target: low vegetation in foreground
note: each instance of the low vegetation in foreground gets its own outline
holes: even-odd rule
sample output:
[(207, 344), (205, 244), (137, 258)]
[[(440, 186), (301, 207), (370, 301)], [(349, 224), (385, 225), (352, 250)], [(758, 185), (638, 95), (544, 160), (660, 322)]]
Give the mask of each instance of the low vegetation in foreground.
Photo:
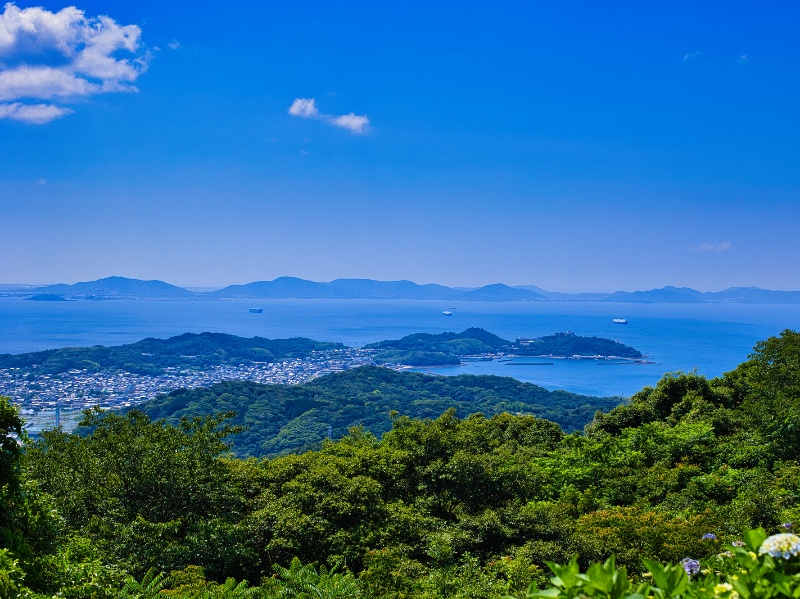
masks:
[(135, 410), (127, 414), (86, 414), (92, 434), (82, 437), (54, 431), (20, 447), (8, 433), (22, 434), (22, 422), (8, 401), (0, 401), (0, 597), (323, 597), (406, 598), (595, 597), (621, 599), (800, 597), (800, 542), (793, 525), (800, 517), (800, 334), (788, 331), (759, 344), (749, 360), (717, 380), (684, 373), (666, 375), (655, 387), (642, 389), (629, 403), (598, 414), (582, 433), (566, 433), (556, 424), (530, 415), (458, 416), (451, 410), (432, 420), (392, 414), (390, 430), (379, 438), (360, 427), (314, 451), (265, 459), (231, 457), (228, 446), (239, 430), (226, 413), (185, 418), (173, 425)]

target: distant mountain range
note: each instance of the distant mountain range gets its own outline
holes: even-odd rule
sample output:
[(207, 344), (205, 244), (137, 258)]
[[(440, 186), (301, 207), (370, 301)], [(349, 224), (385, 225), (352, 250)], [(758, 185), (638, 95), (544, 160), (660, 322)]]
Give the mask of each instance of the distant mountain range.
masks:
[(463, 289), (434, 284), (419, 285), (410, 281), (379, 281), (367, 279), (337, 279), (327, 283), (310, 281), (292, 277), (280, 277), (271, 281), (259, 281), (241, 285), (233, 285), (214, 291), (193, 291), (157, 280), (146, 281), (115, 276), (94, 281), (77, 283), (72, 285), (62, 284), (39, 287), (2, 285), (0, 289), (2, 295), (30, 296), (49, 293), (71, 299), (210, 299), (398, 299), (460, 301), (581, 301), (639, 303), (701, 303), (714, 302), (737, 303), (800, 303), (800, 291), (776, 291), (750, 287), (736, 287), (717, 292), (701, 292), (690, 288), (666, 287), (645, 291), (571, 294), (548, 291), (532, 285), (514, 287), (499, 283), (488, 285), (475, 289)]
[(137, 297), (152, 298), (187, 298), (195, 296), (195, 293), (180, 287), (156, 280), (149, 281), (114, 276), (94, 281), (77, 283), (72, 285), (60, 284), (36, 288), (29, 291), (35, 294), (49, 294), (66, 296), (74, 298), (93, 299), (108, 299)]

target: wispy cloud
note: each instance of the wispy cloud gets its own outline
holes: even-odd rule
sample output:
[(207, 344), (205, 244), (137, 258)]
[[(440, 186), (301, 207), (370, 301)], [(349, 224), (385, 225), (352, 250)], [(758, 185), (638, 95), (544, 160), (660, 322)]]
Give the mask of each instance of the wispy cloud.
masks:
[(686, 62), (690, 61), (702, 55), (702, 51), (692, 51), (694, 52), (689, 52), (685, 53), (683, 57), (683, 61)]
[(352, 134), (364, 134), (368, 132), (370, 123), (369, 118), (365, 115), (358, 115), (352, 113), (341, 115), (332, 115), (319, 112), (314, 98), (296, 98), (288, 110), (288, 114), (301, 118), (309, 118), (321, 120), (331, 125), (349, 130)]
[[(83, 11), (73, 6), (54, 12), (38, 7), (19, 9), (14, 3), (7, 3), (0, 15), (0, 103), (0, 118), (11, 119), (34, 124), (44, 124), (74, 111), (52, 102), (65, 102), (105, 93), (138, 92), (133, 82), (146, 70), (149, 54), (140, 47), (141, 29), (135, 25), (122, 26), (108, 16), (88, 18)], [(117, 57), (121, 53), (132, 55), (127, 58)], [(47, 100), (48, 104), (34, 103)]]
[(6, 119), (19, 121), (31, 124), (44, 124), (73, 112), (71, 109), (50, 104), (23, 104), (19, 102), (0, 104), (0, 119)]
[(169, 49), (173, 50), (177, 50), (181, 48), (181, 43), (174, 39), (167, 44)]
[(732, 249), (733, 245), (730, 241), (727, 241), (716, 244), (707, 242), (691, 248), (690, 249), (695, 252), (716, 253), (724, 252)]
[(739, 64), (743, 64), (748, 62), (749, 61), (748, 54), (741, 54), (737, 60), (738, 65)]

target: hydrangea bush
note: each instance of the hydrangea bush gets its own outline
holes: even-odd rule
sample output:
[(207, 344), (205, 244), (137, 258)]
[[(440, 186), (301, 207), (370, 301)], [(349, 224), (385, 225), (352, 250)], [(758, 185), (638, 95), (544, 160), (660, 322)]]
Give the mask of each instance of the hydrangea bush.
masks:
[[(547, 563), (553, 573), (550, 586), (544, 589), (530, 588), (523, 599), (563, 599), (586, 598), (609, 599), (758, 599), (784, 598), (800, 599), (800, 536), (785, 531), (768, 537), (763, 528), (744, 532), (744, 540), (733, 544), (724, 551), (704, 561), (687, 557), (677, 564), (664, 564), (643, 560), (647, 572), (638, 580), (630, 580), (624, 567), (617, 569), (613, 556), (601, 564), (594, 564), (584, 573), (580, 572), (576, 556), (566, 565)], [(784, 526), (781, 530), (792, 530)]]

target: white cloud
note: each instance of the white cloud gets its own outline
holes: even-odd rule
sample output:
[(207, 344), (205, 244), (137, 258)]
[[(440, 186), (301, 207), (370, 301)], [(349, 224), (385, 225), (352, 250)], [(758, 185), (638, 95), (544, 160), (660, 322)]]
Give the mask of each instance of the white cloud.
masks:
[[(122, 26), (107, 15), (89, 19), (81, 9), (71, 6), (54, 13), (40, 7), (20, 9), (12, 3), (7, 3), (0, 15), (0, 101), (8, 102), (0, 113), (0, 118), (12, 118), (40, 124), (72, 112), (69, 108), (53, 105), (19, 103), (40, 100), (70, 101), (104, 93), (137, 92), (134, 82), (147, 68), (149, 53), (142, 50), (140, 43), (141, 29), (135, 25)], [(119, 57), (120, 53), (130, 54), (127, 58)], [(28, 118), (37, 113), (39, 118)]]
[(173, 50), (177, 50), (181, 48), (181, 44), (176, 40), (172, 39), (174, 40), (171, 41), (167, 44), (169, 49)]
[(0, 100), (4, 101), (27, 98), (36, 99), (68, 98), (99, 93), (99, 85), (74, 76), (59, 69), (48, 67), (32, 67), (23, 66), (15, 69), (0, 71)]
[(297, 116), (303, 118), (316, 118), (320, 116), (315, 104), (315, 99), (296, 98), (288, 110), (290, 115)]
[(696, 58), (700, 56), (703, 53), (700, 51), (696, 51), (692, 52), (689, 52), (685, 53), (683, 57), (683, 61), (686, 62)]
[(332, 125), (350, 130), (354, 134), (364, 134), (369, 124), (369, 119), (365, 116), (355, 115), (353, 112), (333, 118), (330, 122)]
[(288, 111), (290, 115), (302, 118), (312, 118), (324, 121), (331, 125), (349, 130), (352, 134), (365, 134), (369, 129), (369, 118), (365, 115), (357, 115), (353, 113), (342, 115), (332, 115), (320, 113), (316, 106), (316, 102), (314, 98), (296, 98), (293, 102)]
[(31, 124), (45, 124), (75, 111), (69, 108), (48, 104), (23, 104), (19, 102), (12, 103), (0, 104), (0, 119), (6, 119), (19, 121)]
[(41, 185), (39, 186), (45, 185), (47, 184), (47, 180), (45, 178), (41, 178), (37, 180), (37, 185)]
[(725, 241), (717, 244), (709, 243), (703, 243), (698, 246), (691, 248), (692, 250), (697, 252), (716, 253), (724, 252), (729, 250), (733, 248), (733, 244), (729, 241)]

